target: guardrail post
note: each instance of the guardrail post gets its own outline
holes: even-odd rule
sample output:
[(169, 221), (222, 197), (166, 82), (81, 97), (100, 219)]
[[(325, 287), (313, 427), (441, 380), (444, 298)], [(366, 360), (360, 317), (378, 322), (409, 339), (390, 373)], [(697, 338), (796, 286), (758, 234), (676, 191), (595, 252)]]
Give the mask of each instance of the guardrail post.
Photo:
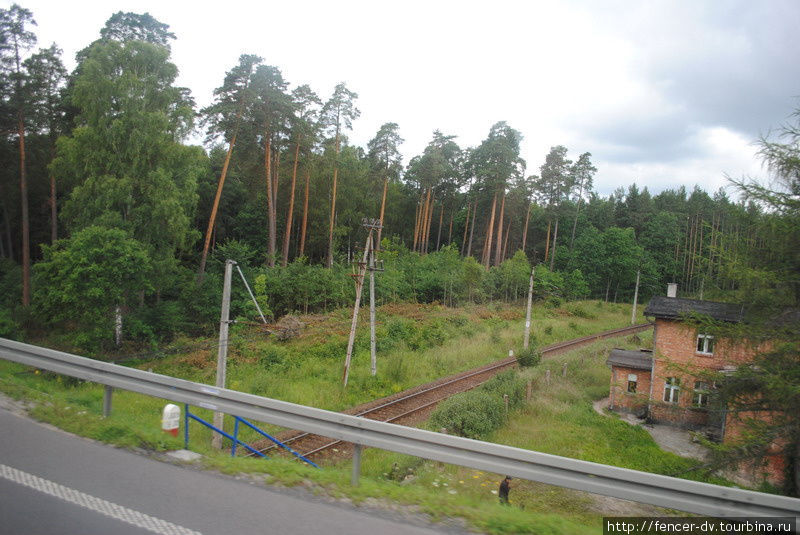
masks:
[(103, 406), (103, 417), (107, 418), (110, 416), (112, 408), (112, 401), (113, 387), (107, 385), (104, 387)]
[(236, 449), (238, 440), (239, 422), (239, 418), (238, 417), (234, 417), (234, 433), (233, 435), (235, 440), (233, 442), (231, 450), (231, 457), (235, 457), (236, 453)]
[(353, 462), (351, 478), (351, 486), (355, 487), (359, 487), (359, 480), (361, 468), (361, 461), (362, 445), (358, 444), (354, 444), (353, 458)]
[(188, 450), (189, 446), (189, 405), (190, 404), (186, 403), (184, 413), (184, 449)]

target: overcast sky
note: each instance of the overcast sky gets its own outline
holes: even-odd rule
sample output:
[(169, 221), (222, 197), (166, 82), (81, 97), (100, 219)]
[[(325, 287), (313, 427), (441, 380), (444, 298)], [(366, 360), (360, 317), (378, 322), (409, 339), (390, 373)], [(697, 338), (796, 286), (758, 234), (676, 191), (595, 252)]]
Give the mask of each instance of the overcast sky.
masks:
[(785, 122), (800, 103), (800, 0), (687, 1), (578, 1), (562, 2), (484, 1), (320, 1), (208, 2), (108, 0), (104, 2), (27, 0), (19, 3), (32, 11), (38, 24), (39, 47), (55, 42), (63, 49), (68, 68), (74, 67), (74, 53), (96, 39), (106, 20), (116, 11), (148, 12), (176, 33), (172, 58), (180, 70), (179, 84), (190, 88), (201, 107), (211, 102), (212, 92), (242, 53), (258, 54), (280, 70), (293, 87), (307, 82), (325, 101), (340, 80), (359, 95), (358, 106), (362, 113), (349, 137), (354, 144), (365, 146), (383, 122), (398, 122), (403, 139), (404, 163), (422, 151), (436, 129), (453, 136), (462, 147), (479, 145), (495, 122), (505, 121), (523, 134), (522, 154), (530, 173), (537, 173), (551, 145), (565, 145), (573, 158), (590, 151), (597, 169), (594, 188), (603, 195), (634, 182), (655, 192), (683, 184), (690, 190), (696, 183), (711, 193), (726, 184), (725, 176), (764, 175), (752, 141)]

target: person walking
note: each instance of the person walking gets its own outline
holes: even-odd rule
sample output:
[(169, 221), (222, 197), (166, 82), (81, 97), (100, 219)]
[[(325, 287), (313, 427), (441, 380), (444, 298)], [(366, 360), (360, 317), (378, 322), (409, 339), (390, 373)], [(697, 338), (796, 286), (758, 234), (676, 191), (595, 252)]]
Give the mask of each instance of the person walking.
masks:
[(506, 476), (501, 482), (499, 488), (499, 499), (501, 504), (505, 505), (509, 505), (509, 498), (510, 482), (512, 478), (510, 476)]

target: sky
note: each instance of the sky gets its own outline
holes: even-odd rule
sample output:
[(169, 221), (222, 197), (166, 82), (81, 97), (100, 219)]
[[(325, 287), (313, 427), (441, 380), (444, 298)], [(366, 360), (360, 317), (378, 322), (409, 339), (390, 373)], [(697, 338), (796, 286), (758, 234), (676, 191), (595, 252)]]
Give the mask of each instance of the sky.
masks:
[(654, 193), (683, 185), (690, 190), (697, 185), (711, 193), (727, 185), (727, 177), (765, 177), (754, 141), (785, 124), (800, 105), (800, 0), (572, 1), (561, 2), (408, 0), (401, 2), (362, 1), (218, 2), (167, 0), (46, 1), (29, 0), (17, 2), (33, 12), (41, 48), (54, 42), (63, 49), (67, 67), (73, 69), (75, 53), (97, 38), (106, 20), (116, 11), (147, 12), (168, 25), (178, 38), (172, 45), (172, 59), (181, 72), (177, 84), (188, 87), (201, 107), (212, 103), (213, 91), (243, 53), (257, 54), (281, 70), (291, 88), (308, 83), (325, 101), (340, 81), (357, 94), (361, 114), (349, 135), (351, 143), (365, 147), (383, 123), (396, 122), (405, 141), (401, 148), (405, 162), (423, 151), (436, 129), (453, 136), (462, 148), (479, 145), (495, 122), (504, 121), (522, 133), (521, 155), (527, 162), (527, 174), (537, 174), (551, 146), (565, 145), (572, 160), (589, 151), (596, 167), (595, 190), (604, 196), (633, 183)]

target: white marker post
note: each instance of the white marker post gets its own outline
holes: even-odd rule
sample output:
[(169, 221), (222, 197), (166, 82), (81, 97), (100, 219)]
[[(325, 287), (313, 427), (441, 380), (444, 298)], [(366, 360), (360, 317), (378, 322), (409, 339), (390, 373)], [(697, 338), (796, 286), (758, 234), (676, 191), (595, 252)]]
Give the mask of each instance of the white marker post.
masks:
[(162, 430), (170, 434), (176, 438), (178, 435), (181, 411), (180, 407), (174, 404), (167, 404), (164, 408), (162, 414)]

